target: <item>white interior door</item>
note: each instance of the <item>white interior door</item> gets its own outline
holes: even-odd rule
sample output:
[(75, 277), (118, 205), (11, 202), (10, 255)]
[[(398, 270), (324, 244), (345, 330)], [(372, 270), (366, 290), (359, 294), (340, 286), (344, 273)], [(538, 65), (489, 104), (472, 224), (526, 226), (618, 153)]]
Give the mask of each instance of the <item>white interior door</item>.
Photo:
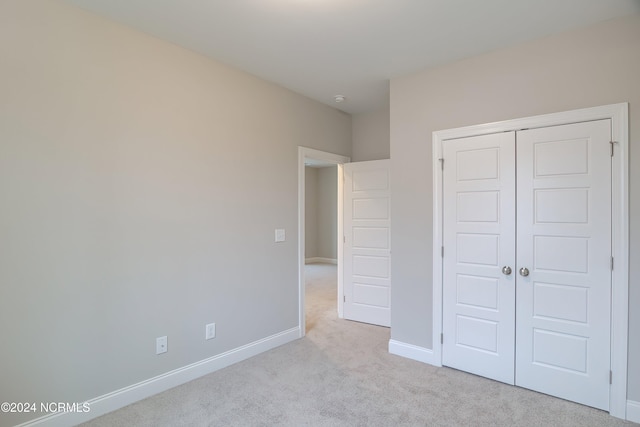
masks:
[[(611, 124), (609, 119), (443, 141), (443, 232), (444, 248), (443, 271), (443, 364), (449, 366), (605, 410), (609, 409), (611, 286)], [(511, 275), (501, 274), (501, 266), (512, 267)]]
[(452, 367), (511, 384), (514, 384), (514, 346), (515, 288), (514, 274), (508, 270), (515, 268), (515, 191), (514, 174), (515, 136), (510, 132), (447, 141), (443, 144), (444, 170), (444, 201), (443, 330), (443, 364)]
[(379, 160), (344, 164), (344, 267), (344, 317), (347, 319), (390, 327), (390, 175), (389, 160)]
[(517, 219), (517, 266), (529, 270), (528, 277), (518, 274), (516, 372), (516, 384), (528, 388), (606, 410), (609, 406), (611, 273), (611, 191), (610, 119), (517, 132)]

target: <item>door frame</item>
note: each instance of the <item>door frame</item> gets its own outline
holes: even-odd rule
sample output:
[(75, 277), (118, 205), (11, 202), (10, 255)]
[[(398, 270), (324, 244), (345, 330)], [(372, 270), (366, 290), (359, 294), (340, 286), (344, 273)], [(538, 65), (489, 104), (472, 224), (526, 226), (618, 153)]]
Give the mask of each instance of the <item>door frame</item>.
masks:
[(343, 294), (343, 279), (342, 275), (343, 265), (343, 222), (343, 171), (342, 164), (351, 162), (349, 157), (300, 146), (298, 146), (298, 278), (299, 310), (299, 335), (301, 339), (306, 333), (305, 306), (305, 186), (305, 163), (312, 161), (329, 164), (337, 166), (337, 249), (337, 298), (338, 317), (343, 318), (343, 300), (338, 296)]
[(626, 419), (627, 394), (627, 376), (629, 269), (629, 179), (628, 154), (629, 142), (628, 119), (628, 102), (602, 106), (457, 128), (433, 132), (432, 145), (433, 189), (433, 321), (433, 363), (442, 367), (442, 346), (440, 338), (442, 331), (443, 301), (443, 260), (441, 254), (443, 243), (443, 192), (442, 145), (445, 140), (495, 133), (545, 127), (610, 118), (614, 151), (612, 162), (612, 255), (616, 261), (612, 272), (611, 361), (612, 381), (609, 391), (610, 400), (609, 413), (618, 418)]

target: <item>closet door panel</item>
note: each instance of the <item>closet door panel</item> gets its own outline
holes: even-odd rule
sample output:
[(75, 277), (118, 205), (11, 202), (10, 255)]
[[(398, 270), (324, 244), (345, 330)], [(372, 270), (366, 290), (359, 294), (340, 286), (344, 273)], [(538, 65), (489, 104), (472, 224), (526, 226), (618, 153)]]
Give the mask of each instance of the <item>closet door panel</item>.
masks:
[(515, 290), (514, 275), (502, 274), (503, 265), (514, 268), (515, 256), (515, 169), (515, 133), (501, 133), (447, 141), (443, 144), (444, 168), (444, 232), (443, 335), (443, 364), (462, 370), (512, 384), (514, 380), (514, 328)]
[(529, 275), (517, 275), (516, 360), (516, 384), (531, 389), (606, 410), (609, 406), (611, 254), (611, 193), (610, 120), (597, 121), (521, 131), (517, 135), (517, 269), (528, 269)]

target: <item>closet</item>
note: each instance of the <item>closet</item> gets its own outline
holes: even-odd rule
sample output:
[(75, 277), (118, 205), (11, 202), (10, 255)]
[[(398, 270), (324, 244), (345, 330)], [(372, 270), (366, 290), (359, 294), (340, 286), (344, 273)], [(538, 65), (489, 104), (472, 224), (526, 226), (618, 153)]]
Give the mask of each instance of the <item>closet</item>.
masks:
[(611, 357), (612, 228), (612, 169), (611, 119), (576, 123), (444, 140), (442, 144), (443, 171), (442, 176), (442, 364), (451, 367), (602, 409), (608, 410)]

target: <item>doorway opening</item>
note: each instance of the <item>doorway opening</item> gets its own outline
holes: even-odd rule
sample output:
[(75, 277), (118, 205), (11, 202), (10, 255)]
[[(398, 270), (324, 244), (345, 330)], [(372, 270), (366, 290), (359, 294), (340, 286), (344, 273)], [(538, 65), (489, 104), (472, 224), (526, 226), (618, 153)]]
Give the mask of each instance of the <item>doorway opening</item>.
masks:
[[(334, 258), (314, 256), (308, 256), (306, 248), (307, 243), (306, 222), (307, 211), (306, 207), (307, 185), (307, 167), (315, 169), (331, 168), (335, 175), (336, 192), (335, 211), (336, 222), (331, 240), (335, 241), (335, 261), (337, 265), (337, 296), (336, 294), (338, 316), (342, 317), (343, 304), (338, 295), (342, 295), (342, 254), (343, 248), (342, 244), (343, 226), (342, 221), (343, 215), (342, 198), (343, 192), (342, 165), (350, 161), (349, 157), (304, 147), (298, 147), (298, 228), (299, 300), (299, 318), (300, 338), (306, 335), (305, 287), (305, 269), (307, 258), (323, 261), (332, 260)], [(329, 171), (322, 174), (333, 173)]]

